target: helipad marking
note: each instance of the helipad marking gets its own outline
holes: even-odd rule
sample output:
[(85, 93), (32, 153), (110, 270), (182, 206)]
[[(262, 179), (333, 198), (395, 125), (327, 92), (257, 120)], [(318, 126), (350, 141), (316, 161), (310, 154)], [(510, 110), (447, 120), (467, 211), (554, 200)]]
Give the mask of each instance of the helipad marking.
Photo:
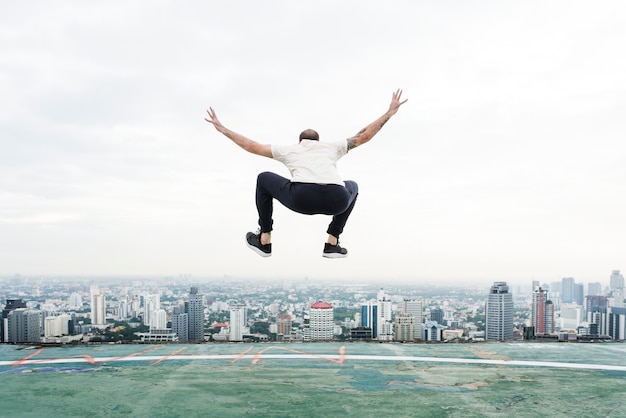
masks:
[[(626, 372), (626, 365), (615, 365), (559, 362), (489, 359), (461, 358), (429, 357), (394, 355), (346, 355), (344, 346), (340, 347), (339, 354), (313, 354), (278, 346), (269, 346), (254, 354), (248, 354), (255, 346), (237, 354), (197, 354), (181, 355), (182, 349), (163, 356), (139, 355), (164, 346), (159, 346), (123, 356), (95, 358), (89, 355), (80, 355), (68, 357), (41, 359), (31, 359), (41, 353), (42, 349), (16, 361), (0, 361), (0, 366), (20, 366), (42, 364), (77, 363), (85, 362), (91, 364), (115, 362), (146, 361), (152, 361), (152, 366), (168, 360), (231, 360), (228, 364), (233, 364), (243, 359), (251, 360), (251, 364), (256, 364), (265, 359), (304, 360), (323, 360), (338, 364), (343, 364), (347, 361), (397, 361), (431, 363), (466, 364), (482, 365), (524, 367), (559, 368), (583, 370), (597, 370)], [(269, 349), (277, 349), (287, 351), (294, 354), (265, 354)]]

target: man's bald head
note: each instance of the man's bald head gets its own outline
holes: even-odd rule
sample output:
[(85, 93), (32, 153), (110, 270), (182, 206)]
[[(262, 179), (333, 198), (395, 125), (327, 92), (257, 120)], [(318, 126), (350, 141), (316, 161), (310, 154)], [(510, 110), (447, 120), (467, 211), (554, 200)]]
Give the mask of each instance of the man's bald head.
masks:
[(307, 140), (312, 140), (319, 141), (319, 134), (314, 130), (310, 129), (306, 129), (300, 134), (299, 139), (301, 141), (306, 139)]

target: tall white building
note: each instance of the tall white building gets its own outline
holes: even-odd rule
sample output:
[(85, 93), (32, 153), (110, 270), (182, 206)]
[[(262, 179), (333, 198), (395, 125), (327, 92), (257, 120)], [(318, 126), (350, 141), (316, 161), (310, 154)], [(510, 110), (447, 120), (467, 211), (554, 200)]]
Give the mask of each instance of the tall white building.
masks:
[(159, 309), (152, 312), (151, 317), (150, 329), (155, 330), (165, 330), (167, 327), (167, 317), (165, 309)]
[(69, 296), (68, 305), (69, 309), (72, 310), (78, 309), (82, 308), (82, 299), (81, 295), (75, 292), (74, 292)]
[(148, 325), (152, 328), (157, 329), (152, 325), (153, 320), (153, 316), (155, 312), (156, 312), (161, 308), (160, 303), (160, 294), (149, 294), (144, 296), (143, 317), (143, 321), (144, 325)]
[(91, 295), (91, 318), (92, 324), (97, 325), (106, 325), (106, 303), (105, 296), (100, 293), (96, 293)]
[(386, 295), (385, 290), (380, 289), (377, 296), (377, 310), (378, 316), (377, 327), (377, 340), (388, 341), (393, 340), (393, 332), (392, 313), (392, 303), (390, 297)]
[(243, 335), (245, 331), (245, 306), (241, 305), (231, 305), (230, 312), (230, 330), (229, 341), (243, 341)]
[(49, 316), (45, 318), (44, 325), (44, 337), (58, 337), (69, 334), (69, 321), (71, 320), (71, 316), (67, 314), (63, 314), (56, 316)]
[(506, 282), (494, 282), (490, 290), (486, 304), (486, 309), (485, 340), (495, 340), (504, 341), (513, 339), (513, 316), (514, 316), (512, 295)]
[(610, 278), (610, 289), (611, 291), (624, 289), (625, 285), (625, 280), (623, 276), (620, 272), (620, 270), (613, 270), (611, 275)]
[(309, 318), (310, 340), (313, 341), (328, 341), (334, 339), (334, 311), (333, 306), (326, 302), (319, 301), (311, 305)]
[(423, 304), (422, 300), (410, 299), (412, 300), (404, 300), (403, 313), (408, 314), (414, 317), (414, 329), (413, 333), (415, 339), (421, 339), (423, 332)]

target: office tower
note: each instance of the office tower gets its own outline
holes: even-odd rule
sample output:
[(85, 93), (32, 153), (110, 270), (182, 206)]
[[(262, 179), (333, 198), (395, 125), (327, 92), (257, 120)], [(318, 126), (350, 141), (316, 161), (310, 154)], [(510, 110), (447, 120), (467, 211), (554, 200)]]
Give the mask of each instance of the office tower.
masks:
[(202, 294), (198, 293), (198, 287), (191, 287), (189, 296), (189, 300), (186, 306), (186, 312), (188, 315), (189, 324), (188, 325), (188, 333), (189, 341), (204, 341), (204, 311)]
[(411, 315), (415, 318), (414, 325), (414, 329), (413, 334), (415, 339), (421, 339), (423, 332), (423, 321), (424, 323), (423, 314), (423, 304), (421, 300), (410, 299), (412, 300), (405, 300), (404, 303), (403, 312)]
[(372, 339), (377, 339), (378, 335), (378, 322), (379, 318), (378, 313), (378, 305), (374, 303), (368, 303), (361, 307), (361, 326), (365, 328), (369, 328), (371, 331), (371, 335)]
[(414, 316), (410, 314), (406, 313), (401, 313), (395, 316), (395, 333), (396, 331), (395, 340), (398, 341), (415, 341), (415, 325), (416, 320)]
[(79, 293), (73, 292), (69, 297), (68, 303), (69, 309), (81, 309), (82, 307), (82, 298)]
[(44, 337), (58, 337), (70, 334), (69, 325), (71, 321), (70, 315), (66, 314), (62, 314), (57, 316), (50, 316), (45, 318), (44, 324)]
[(163, 330), (167, 329), (167, 315), (165, 309), (158, 309), (152, 313), (151, 317), (150, 328), (152, 330)]
[(91, 318), (92, 324), (97, 325), (106, 325), (106, 305), (105, 296), (99, 292), (91, 295)]
[(2, 320), (0, 323), (0, 328), (2, 331), (0, 334), (0, 342), (8, 342), (8, 314), (13, 310), (21, 308), (27, 308), (26, 303), (22, 299), (18, 298), (11, 298), (6, 300), (6, 304), (2, 312)]
[(587, 321), (592, 322), (592, 313), (606, 312), (608, 305), (607, 297), (603, 295), (587, 295), (585, 298), (585, 318)]
[(607, 334), (614, 340), (619, 340), (623, 341), (626, 337), (626, 308), (622, 307), (608, 307), (607, 324)]
[(143, 306), (143, 324), (151, 327), (149, 328), (157, 329), (153, 323), (153, 319), (154, 313), (160, 309), (160, 294), (149, 294), (143, 298), (144, 305)]
[(547, 292), (540, 287), (533, 293), (531, 316), (531, 322), (534, 329), (534, 335), (554, 334), (554, 304), (549, 300), (547, 300)]
[(562, 278), (561, 285), (561, 295), (560, 299), (562, 303), (571, 303), (574, 298), (574, 286), (575, 282), (573, 278), (568, 277), (566, 278)]
[(19, 343), (30, 342), (40, 342), (41, 331), (40, 322), (40, 316), (39, 312), (33, 311), (26, 308), (18, 308), (10, 311), (7, 316), (8, 334), (7, 342)]
[(189, 321), (188, 320), (188, 314), (184, 312), (184, 310), (179, 307), (175, 307), (172, 314), (172, 332), (178, 336), (178, 341), (189, 341), (188, 328)]
[(377, 296), (378, 316), (377, 340), (389, 341), (393, 340), (392, 308), (392, 303), (390, 298), (386, 294), (384, 290), (380, 289)]
[(279, 314), (277, 318), (277, 333), (280, 334), (285, 335), (289, 335), (291, 334), (292, 324), (292, 319), (291, 315), (287, 314)]
[(245, 305), (239, 305), (235, 304), (230, 306), (230, 332), (229, 341), (243, 341), (244, 330), (246, 322), (245, 313)]
[(602, 288), (602, 284), (599, 282), (593, 282), (588, 284), (588, 290), (587, 294), (591, 296), (599, 295), (603, 295)]
[(534, 335), (545, 334), (545, 308), (546, 294), (547, 292), (543, 291), (541, 287), (539, 287), (533, 292), (533, 296), (531, 310), (531, 323), (534, 329)]
[(580, 306), (582, 306), (584, 302), (584, 285), (581, 283), (574, 283), (573, 292), (572, 302)]
[(440, 308), (431, 308), (430, 313), (430, 321), (432, 321), (436, 322), (441, 325), (442, 323), (443, 325), (444, 317), (444, 311)]
[(582, 305), (574, 304), (562, 304), (560, 310), (561, 310), (560, 317), (560, 331), (576, 331), (583, 321), (583, 317), (584, 313), (582, 309)]
[(512, 295), (506, 282), (494, 282), (490, 290), (486, 304), (486, 310), (485, 339), (503, 341), (513, 339), (513, 304)]
[(334, 309), (330, 303), (319, 301), (311, 305), (309, 315), (309, 324), (311, 341), (331, 341), (334, 337)]
[(613, 270), (611, 275), (610, 278), (610, 289), (611, 291), (624, 289), (625, 285), (625, 281), (623, 276), (620, 272), (620, 270)]

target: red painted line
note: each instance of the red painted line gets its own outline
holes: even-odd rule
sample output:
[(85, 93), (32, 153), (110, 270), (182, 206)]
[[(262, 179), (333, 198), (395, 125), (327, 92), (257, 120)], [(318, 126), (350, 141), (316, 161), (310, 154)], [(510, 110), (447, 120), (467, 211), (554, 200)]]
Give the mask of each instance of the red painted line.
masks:
[(24, 363), (31, 358), (38, 355), (39, 354), (45, 349), (41, 348), (34, 352), (16, 361), (11, 364), (13, 366), (18, 366)]
[(177, 355), (186, 349), (185, 347), (184, 347), (177, 350), (170, 354), (163, 356), (149, 365), (154, 365), (159, 364), (159, 363), (172, 357)]
[(242, 358), (249, 352), (253, 349), (253, 346), (250, 347), (241, 353), (236, 357), (232, 360), (231, 360), (229, 364), (233, 364), (240, 360)]
[(261, 355), (265, 352), (271, 349), (277, 349), (295, 353), (307, 355), (324, 360), (329, 361), (336, 364), (343, 364), (345, 360), (345, 346), (341, 346), (339, 350), (339, 359), (328, 358), (328, 357), (321, 355), (314, 354), (298, 350), (291, 349), (283, 347), (274, 346), (270, 346), (256, 353), (254, 359), (252, 360), (252, 364), (258, 364), (261, 360)]

